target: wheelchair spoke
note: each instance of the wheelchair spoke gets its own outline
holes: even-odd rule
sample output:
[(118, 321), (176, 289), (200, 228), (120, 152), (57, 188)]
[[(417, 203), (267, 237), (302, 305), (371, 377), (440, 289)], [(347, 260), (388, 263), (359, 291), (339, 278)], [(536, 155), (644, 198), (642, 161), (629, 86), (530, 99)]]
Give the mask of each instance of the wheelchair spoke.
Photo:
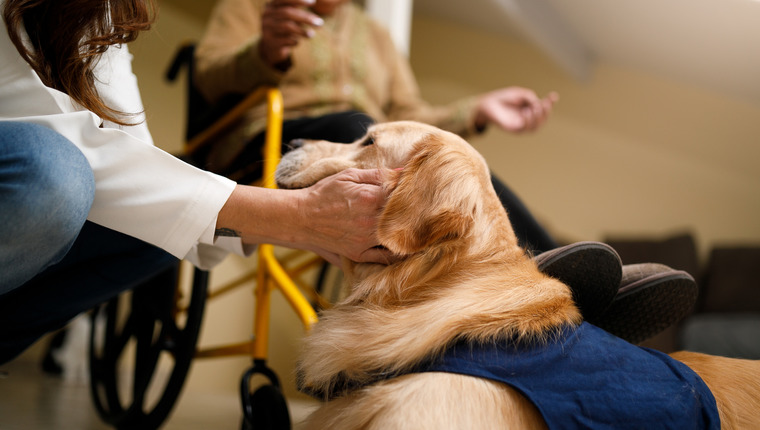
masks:
[(161, 350), (160, 343), (154, 341), (155, 329), (154, 325), (152, 321), (144, 321), (139, 331), (136, 336), (136, 348), (135, 365), (133, 379), (133, 398), (135, 405), (142, 405), (147, 391), (158, 364)]
[[(124, 303), (126, 295), (117, 298), (100, 308), (96, 317), (98, 324), (93, 324), (93, 330), (90, 354), (91, 358), (91, 390), (96, 409), (103, 420), (117, 428), (158, 428), (172, 409), (180, 393), (192, 360), (207, 295), (207, 272), (195, 271), (193, 279), (191, 297), (186, 311), (175, 319), (176, 312), (175, 291), (178, 271), (174, 269), (161, 274), (132, 290), (131, 299)], [(131, 388), (129, 379), (120, 378), (122, 363), (132, 363)], [(128, 313), (120, 317), (119, 310), (124, 308), (129, 305)], [(169, 359), (171, 367), (163, 367), (165, 357)], [(126, 397), (123, 389), (125, 385), (130, 389)]]

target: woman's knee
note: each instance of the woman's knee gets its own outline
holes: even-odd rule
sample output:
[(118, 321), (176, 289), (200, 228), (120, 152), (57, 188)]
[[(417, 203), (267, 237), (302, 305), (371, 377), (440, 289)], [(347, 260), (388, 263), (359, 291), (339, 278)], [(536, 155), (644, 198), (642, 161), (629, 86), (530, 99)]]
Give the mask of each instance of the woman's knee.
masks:
[(46, 235), (51, 242), (74, 240), (85, 221), (94, 198), (95, 183), (92, 169), (81, 151), (72, 143), (51, 129), (32, 123), (0, 123), (0, 185), (0, 203), (3, 207), (1, 218), (5, 226), (15, 226), (13, 234), (17, 239), (27, 235)]

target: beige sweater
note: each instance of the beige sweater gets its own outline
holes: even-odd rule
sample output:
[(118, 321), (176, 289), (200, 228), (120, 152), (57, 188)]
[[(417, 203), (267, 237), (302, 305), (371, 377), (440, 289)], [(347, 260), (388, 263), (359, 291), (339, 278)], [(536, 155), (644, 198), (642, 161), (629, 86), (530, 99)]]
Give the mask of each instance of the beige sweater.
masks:
[[(421, 99), (418, 86), (407, 59), (397, 51), (389, 34), (383, 27), (369, 18), (360, 8), (349, 2), (338, 8), (333, 16), (326, 17), (324, 26), (316, 30), (316, 35), (311, 39), (301, 41), (293, 51), (291, 67), (284, 73), (265, 65), (258, 54), (262, 12), (266, 0), (220, 0), (214, 8), (206, 33), (196, 49), (196, 81), (199, 89), (210, 102), (230, 93), (245, 94), (262, 85), (276, 85), (282, 90), (286, 119), (313, 116), (348, 110), (358, 110), (366, 113), (378, 122), (397, 120), (414, 120), (428, 123), (461, 135), (474, 132), (475, 98), (469, 98), (441, 106), (432, 106)], [(233, 159), (251, 138), (264, 129), (265, 108), (263, 104), (250, 111), (240, 126), (222, 142), (216, 143), (212, 153), (214, 165), (225, 166)]]

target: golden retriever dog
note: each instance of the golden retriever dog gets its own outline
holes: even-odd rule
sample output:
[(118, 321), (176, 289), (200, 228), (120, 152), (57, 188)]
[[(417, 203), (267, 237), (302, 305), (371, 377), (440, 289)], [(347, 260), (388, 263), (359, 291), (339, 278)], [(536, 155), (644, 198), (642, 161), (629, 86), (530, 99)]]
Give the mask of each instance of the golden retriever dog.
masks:
[[(760, 427), (760, 362), (681, 352), (669, 356), (630, 344), (584, 322), (566, 285), (540, 272), (532, 258), (519, 246), (506, 214), (491, 185), (486, 161), (469, 144), (456, 135), (415, 122), (395, 122), (372, 126), (365, 137), (349, 145), (320, 141), (300, 141), (283, 158), (275, 178), (283, 188), (306, 187), (327, 176), (349, 168), (383, 168), (388, 199), (379, 219), (377, 238), (381, 244), (401, 258), (390, 265), (345, 263), (347, 297), (320, 315), (320, 320), (306, 336), (298, 370), (300, 388), (327, 400), (307, 420), (308, 429), (360, 429), (663, 428), (695, 428), (754, 429)], [(451, 363), (468, 360), (483, 356), (475, 376), (459, 370)], [(506, 370), (504, 381), (481, 376)], [(492, 344), (509, 354), (506, 359), (488, 349)], [(517, 378), (528, 373), (541, 388)], [(583, 369), (577, 375), (572, 367), (578, 365)]]

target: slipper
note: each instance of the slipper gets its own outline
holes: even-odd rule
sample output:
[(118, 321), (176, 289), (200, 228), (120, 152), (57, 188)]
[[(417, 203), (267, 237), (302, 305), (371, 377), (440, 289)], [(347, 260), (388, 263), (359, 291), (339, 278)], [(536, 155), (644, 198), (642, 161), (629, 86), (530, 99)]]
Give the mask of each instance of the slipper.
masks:
[(622, 272), (621, 286), (617, 295), (604, 313), (590, 322), (610, 333), (635, 344), (652, 337), (682, 319), (692, 310), (698, 296), (698, 287), (693, 277), (686, 272), (673, 269), (665, 265), (654, 263), (624, 265)]
[(585, 241), (572, 244), (544, 252), (533, 258), (543, 273), (559, 280), (570, 287), (576, 304), (587, 321), (591, 321), (596, 319), (605, 312), (617, 294), (621, 285), (622, 273), (622, 262), (616, 251), (608, 245), (598, 242)]

